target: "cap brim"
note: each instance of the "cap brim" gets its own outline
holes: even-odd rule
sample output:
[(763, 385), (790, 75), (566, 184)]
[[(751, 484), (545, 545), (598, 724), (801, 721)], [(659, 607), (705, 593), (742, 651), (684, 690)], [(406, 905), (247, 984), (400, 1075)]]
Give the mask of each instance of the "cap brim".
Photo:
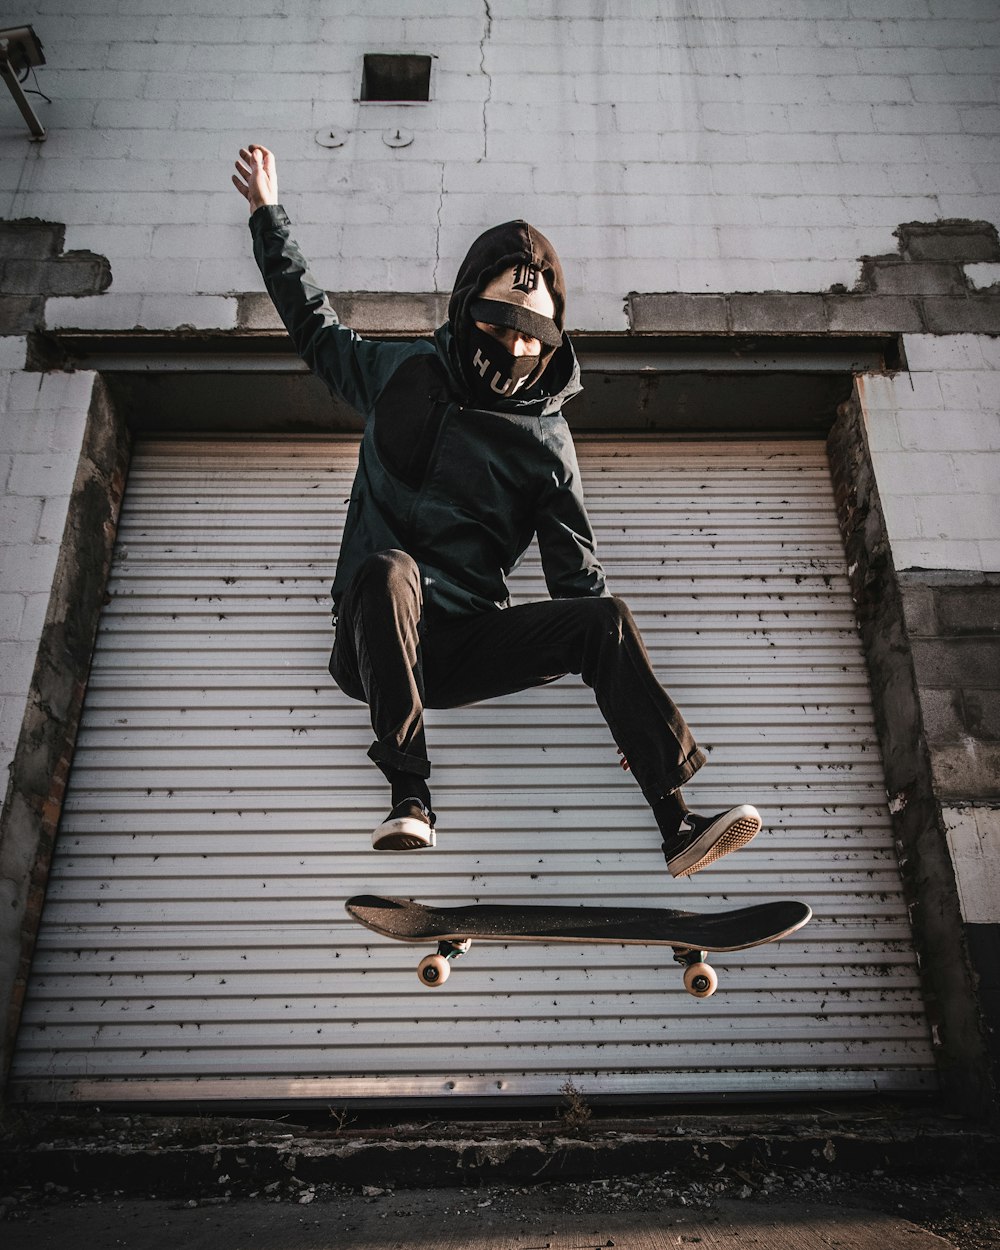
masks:
[(554, 321), (531, 309), (507, 302), (480, 298), (472, 301), (469, 306), (470, 313), (473, 319), (484, 323), (512, 328), (523, 334), (539, 339), (544, 345), (555, 348), (562, 344), (562, 334)]

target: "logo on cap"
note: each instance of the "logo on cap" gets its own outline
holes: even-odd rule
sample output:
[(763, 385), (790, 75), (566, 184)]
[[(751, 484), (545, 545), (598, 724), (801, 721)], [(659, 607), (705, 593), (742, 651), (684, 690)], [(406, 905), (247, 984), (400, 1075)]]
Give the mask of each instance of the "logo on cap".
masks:
[(541, 276), (539, 267), (533, 264), (522, 264), (514, 265), (511, 289), (529, 294), (537, 290)]

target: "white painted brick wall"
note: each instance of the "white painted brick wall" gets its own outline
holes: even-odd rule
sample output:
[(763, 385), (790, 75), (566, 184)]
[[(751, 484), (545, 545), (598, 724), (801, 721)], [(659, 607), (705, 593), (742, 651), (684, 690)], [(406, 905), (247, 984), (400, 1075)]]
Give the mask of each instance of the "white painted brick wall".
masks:
[(7, 397), (0, 413), (0, 482), (3, 486), (0, 507), (0, 774), (4, 779), (15, 749), (65, 523), (68, 501), (76, 470), (93, 379), (89, 372), (44, 374), (23, 372), (26, 340), (4, 336), (0, 340), (0, 394)]
[(1000, 570), (1000, 343), (990, 336), (939, 336), (913, 335), (904, 337), (909, 371), (892, 377), (868, 376), (859, 382), (878, 485), (897, 569), (912, 567), (985, 571)]
[[(524, 214), (552, 234), (569, 268), (594, 277), (570, 304), (570, 320), (581, 328), (625, 328), (622, 295), (630, 290), (819, 289), (857, 279), (859, 255), (893, 251), (892, 230), (902, 221), (958, 216), (1000, 221), (1000, 11), (993, 0), (719, 0), (707, 7), (641, 0), (617, 7), (576, 0), (448, 0), (427, 7), (408, 0), (346, 0), (335, 7), (218, 0), (33, 0), (17, 14), (35, 25), (49, 58), (38, 77), (54, 103), (35, 101), (50, 131), (45, 145), (31, 145), (10, 101), (0, 100), (0, 216), (35, 216), (68, 222), (68, 247), (90, 247), (111, 257), (115, 285), (97, 300), (61, 302), (50, 309), (52, 326), (231, 327), (233, 291), (258, 288), (228, 171), (238, 144), (257, 138), (279, 153), (283, 198), (297, 224), (310, 226), (310, 257), (327, 286), (354, 289), (446, 288), (470, 238), (497, 219)], [(414, 106), (357, 103), (363, 52), (422, 51), (434, 54), (432, 103)], [(346, 135), (342, 149), (321, 149), (312, 138), (320, 125)], [(413, 145), (392, 151), (381, 141), (384, 130), (412, 129)]]

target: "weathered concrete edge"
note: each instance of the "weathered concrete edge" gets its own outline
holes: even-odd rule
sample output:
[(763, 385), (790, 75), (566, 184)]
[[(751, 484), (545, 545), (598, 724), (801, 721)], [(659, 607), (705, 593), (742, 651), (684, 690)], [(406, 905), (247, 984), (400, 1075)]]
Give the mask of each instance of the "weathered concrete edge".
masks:
[(900, 868), (919, 957), (920, 973), (936, 1063), (944, 1092), (955, 1107), (972, 1116), (996, 1107), (998, 1077), (971, 957), (932, 768), (917, 677), (899, 575), (894, 564), (866, 432), (858, 388), (851, 399), (842, 405), (827, 444), (838, 519), (845, 547), (851, 590), (866, 658)]
[(0, 1038), (0, 1088), (6, 1081), (27, 985), (62, 805), (71, 764), (124, 490), (129, 453), (128, 433), (116, 414), (104, 383), (96, 378), (45, 620), (41, 635), (20, 736), (11, 767), (0, 824), (0, 897), (6, 909), (2, 930), (9, 939), (0, 944), (0, 1010), (3, 1022)]
[(891, 1175), (951, 1174), (967, 1178), (991, 1173), (999, 1142), (993, 1133), (954, 1124), (901, 1133), (837, 1128), (777, 1132), (760, 1131), (759, 1122), (754, 1131), (640, 1134), (536, 1135), (516, 1131), (395, 1140), (286, 1138), (280, 1141), (164, 1146), (85, 1143), (0, 1151), (0, 1180), (7, 1189), (51, 1183), (75, 1190), (165, 1197), (252, 1193), (276, 1183), (425, 1188), (483, 1184), (528, 1184), (671, 1172), (694, 1178), (727, 1168), (799, 1172), (807, 1169), (869, 1178), (875, 1172)]

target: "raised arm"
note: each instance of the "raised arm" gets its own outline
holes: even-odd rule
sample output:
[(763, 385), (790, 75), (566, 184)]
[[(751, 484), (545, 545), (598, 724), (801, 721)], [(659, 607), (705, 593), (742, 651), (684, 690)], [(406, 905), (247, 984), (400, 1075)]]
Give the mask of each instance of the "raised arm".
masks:
[(363, 415), (368, 416), (380, 391), (405, 356), (415, 351), (413, 343), (383, 342), (365, 339), (341, 324), (325, 292), (309, 270), (306, 259), (291, 236), (291, 222), (278, 201), (276, 162), (273, 153), (258, 144), (241, 148), (232, 182), (248, 203), (254, 254), (268, 292), (301, 358), (330, 389)]

